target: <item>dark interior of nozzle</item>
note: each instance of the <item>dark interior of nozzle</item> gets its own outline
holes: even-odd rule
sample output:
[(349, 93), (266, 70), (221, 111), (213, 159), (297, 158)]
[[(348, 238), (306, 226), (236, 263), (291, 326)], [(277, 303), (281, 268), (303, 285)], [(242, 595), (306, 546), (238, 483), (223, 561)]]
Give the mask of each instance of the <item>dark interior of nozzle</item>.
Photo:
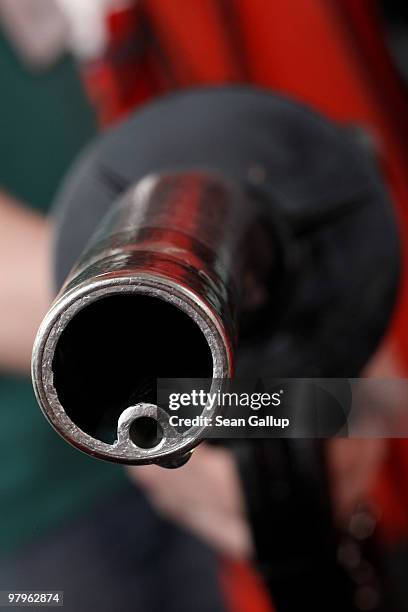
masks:
[[(211, 351), (204, 335), (198, 326), (189, 316), (170, 304), (156, 298), (140, 295), (118, 295), (103, 298), (82, 309), (69, 323), (61, 335), (56, 348), (53, 361), (54, 386), (60, 403), (69, 417), (80, 429), (93, 437), (110, 444), (116, 440), (118, 419), (126, 408), (142, 402), (156, 404), (157, 378), (212, 378), (213, 366)], [(143, 448), (154, 447), (159, 441), (160, 430), (153, 432), (151, 427), (140, 419), (140, 432), (136, 420), (131, 429), (131, 439)]]

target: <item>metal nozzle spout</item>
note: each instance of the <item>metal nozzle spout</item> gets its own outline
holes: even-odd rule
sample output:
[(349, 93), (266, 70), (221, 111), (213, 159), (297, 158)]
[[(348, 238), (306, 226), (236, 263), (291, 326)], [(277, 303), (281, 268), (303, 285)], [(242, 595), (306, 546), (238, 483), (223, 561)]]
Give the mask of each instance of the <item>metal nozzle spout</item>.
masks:
[(111, 210), (101, 224), (41, 325), (34, 347), (32, 368), (36, 395), (45, 414), (55, 428), (66, 440), (87, 453), (115, 462), (176, 464), (202, 439), (203, 431), (199, 428), (180, 434), (170, 427), (168, 413), (154, 403), (158, 378), (212, 378), (214, 389), (218, 389), (224, 379), (232, 376), (236, 311), (244, 258), (243, 239), (250, 223), (251, 209), (240, 189), (217, 175), (200, 172), (148, 176), (133, 187)]

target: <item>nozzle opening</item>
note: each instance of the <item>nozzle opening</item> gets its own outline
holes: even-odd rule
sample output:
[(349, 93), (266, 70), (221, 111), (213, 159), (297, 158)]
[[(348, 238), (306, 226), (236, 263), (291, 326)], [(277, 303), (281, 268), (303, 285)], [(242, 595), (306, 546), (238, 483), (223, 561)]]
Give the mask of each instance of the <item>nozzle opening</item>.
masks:
[(157, 447), (163, 439), (163, 430), (157, 420), (151, 417), (145, 417), (147, 416), (135, 419), (129, 429), (129, 436), (133, 443), (138, 447), (144, 449), (149, 449)]
[[(158, 298), (140, 294), (121, 294), (103, 297), (78, 311), (68, 323), (58, 339), (52, 362), (53, 383), (59, 402), (68, 416), (82, 431), (103, 442), (112, 444), (116, 441), (118, 418), (128, 407), (142, 402), (156, 404), (157, 378), (213, 378), (213, 358), (206, 337), (196, 322), (176, 306)], [(142, 448), (151, 448), (155, 446), (158, 423), (147, 423), (145, 418), (135, 419), (129, 433), (133, 442)], [(143, 442), (153, 446), (142, 446)]]

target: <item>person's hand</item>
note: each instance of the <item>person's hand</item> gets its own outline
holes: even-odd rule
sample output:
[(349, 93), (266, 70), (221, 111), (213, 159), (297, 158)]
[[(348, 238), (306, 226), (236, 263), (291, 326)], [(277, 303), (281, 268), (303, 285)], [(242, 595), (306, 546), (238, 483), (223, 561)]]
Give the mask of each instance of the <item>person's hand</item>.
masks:
[(51, 227), (49, 222), (42, 216), (28, 209), (9, 196), (0, 192), (0, 370), (26, 374), (30, 369), (32, 346), (39, 325), (51, 301)]
[[(350, 518), (359, 506), (370, 506), (373, 489), (378, 478), (386, 456), (389, 441), (379, 436), (372, 438), (346, 439), (333, 439), (328, 441), (327, 454), (329, 473), (335, 517), (341, 526), (347, 525)], [(388, 341), (373, 357), (363, 372), (364, 378), (381, 379), (392, 379), (405, 378), (405, 372), (398, 358), (398, 354), (394, 346)], [(394, 392), (392, 387), (384, 386), (384, 396), (380, 399), (384, 408), (381, 417), (388, 420), (383, 424), (386, 432), (389, 422), (405, 419), (406, 409), (406, 400), (396, 383)], [(381, 421), (375, 424), (373, 416), (369, 426), (377, 425), (379, 434), (381, 434)], [(399, 426), (394, 424), (394, 429)], [(381, 391), (381, 386), (377, 389)]]
[(213, 546), (220, 552), (236, 557), (249, 557), (253, 551), (250, 530), (245, 514), (245, 507), (238, 474), (232, 454), (224, 449), (202, 445), (195, 450), (191, 459), (185, 466), (174, 470), (169, 470), (154, 466), (145, 466), (128, 468), (131, 479), (141, 486), (157, 511), (167, 518), (190, 530)]

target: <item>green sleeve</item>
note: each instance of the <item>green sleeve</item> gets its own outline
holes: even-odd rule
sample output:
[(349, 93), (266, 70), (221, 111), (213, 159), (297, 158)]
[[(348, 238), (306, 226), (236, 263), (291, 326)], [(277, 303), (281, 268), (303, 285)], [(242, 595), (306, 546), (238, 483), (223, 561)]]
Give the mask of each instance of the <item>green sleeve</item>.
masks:
[[(0, 555), (16, 549), (54, 529), (101, 496), (110, 494), (113, 487), (121, 483), (125, 476), (119, 466), (109, 465), (87, 457), (63, 441), (51, 428), (41, 413), (34, 397), (30, 381), (0, 375)], [(74, 157), (95, 133), (94, 117), (84, 95), (74, 63), (71, 58), (65, 57), (49, 70), (35, 74), (21, 66), (12, 49), (0, 32), (0, 189), (5, 188), (32, 207), (44, 211), (48, 209), (61, 180)]]
[(18, 58), (0, 31), (0, 186), (4, 187), (29, 204), (44, 211), (48, 209), (57, 188), (67, 168), (83, 145), (95, 134), (95, 123), (94, 116), (83, 92), (74, 62), (67, 55), (54, 66), (41, 72), (30, 71), (20, 63)]

